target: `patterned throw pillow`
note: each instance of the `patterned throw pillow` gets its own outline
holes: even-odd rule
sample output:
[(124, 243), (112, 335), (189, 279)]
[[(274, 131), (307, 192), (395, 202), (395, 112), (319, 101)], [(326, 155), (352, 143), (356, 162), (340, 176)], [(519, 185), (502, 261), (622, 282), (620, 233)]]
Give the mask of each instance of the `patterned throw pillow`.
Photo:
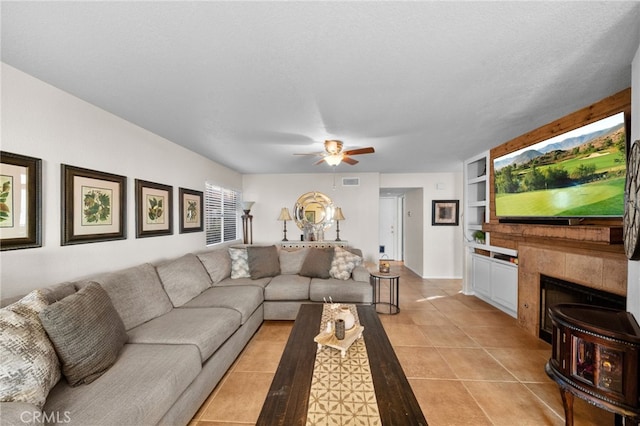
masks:
[(351, 276), (353, 270), (362, 263), (362, 257), (356, 255), (345, 249), (339, 247), (335, 247), (335, 251), (330, 270), (330, 276), (335, 279), (348, 280)]
[(248, 254), (246, 248), (229, 248), (229, 252), (231, 259), (231, 279), (246, 278), (250, 278), (250, 272), (248, 260)]
[(60, 364), (52, 344), (49, 340), (37, 314), (47, 307), (48, 303), (42, 293), (38, 290), (34, 290), (22, 299), (0, 310), (0, 401), (7, 402), (24, 402), (31, 403), (42, 409), (49, 391), (61, 378)]

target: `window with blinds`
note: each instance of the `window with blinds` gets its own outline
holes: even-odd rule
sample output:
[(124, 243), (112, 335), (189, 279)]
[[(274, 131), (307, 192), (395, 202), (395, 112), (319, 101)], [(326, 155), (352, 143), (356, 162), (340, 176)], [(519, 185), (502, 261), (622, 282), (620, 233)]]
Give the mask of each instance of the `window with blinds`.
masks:
[(219, 187), (206, 182), (205, 195), (205, 222), (206, 244), (211, 245), (231, 241), (238, 239), (238, 217), (240, 198), (240, 193), (236, 191)]

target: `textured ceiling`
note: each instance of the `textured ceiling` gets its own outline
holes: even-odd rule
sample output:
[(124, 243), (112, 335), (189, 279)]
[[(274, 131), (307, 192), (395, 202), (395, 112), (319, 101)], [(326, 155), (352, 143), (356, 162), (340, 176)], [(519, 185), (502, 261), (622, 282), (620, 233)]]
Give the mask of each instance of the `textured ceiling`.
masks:
[(377, 153), (358, 157), (358, 166), (338, 165), (339, 172), (432, 172), (461, 170), (461, 161), (621, 90), (631, 85), (631, 62), (640, 42), (640, 2), (92, 2), (2, 2), (2, 61), (138, 125), (242, 173), (331, 172), (329, 165), (314, 166), (315, 159), (293, 153), (321, 151), (323, 139), (343, 139), (346, 149), (373, 146)]

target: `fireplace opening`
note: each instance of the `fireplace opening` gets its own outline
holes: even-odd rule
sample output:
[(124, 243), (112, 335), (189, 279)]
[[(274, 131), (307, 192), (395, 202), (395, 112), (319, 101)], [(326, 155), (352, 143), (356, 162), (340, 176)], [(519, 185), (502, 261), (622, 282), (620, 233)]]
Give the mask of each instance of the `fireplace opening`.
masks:
[(603, 291), (587, 287), (545, 275), (540, 275), (540, 324), (539, 337), (551, 344), (553, 327), (552, 326), (551, 319), (548, 312), (549, 308), (559, 303), (578, 303), (622, 310), (626, 312), (626, 297)]

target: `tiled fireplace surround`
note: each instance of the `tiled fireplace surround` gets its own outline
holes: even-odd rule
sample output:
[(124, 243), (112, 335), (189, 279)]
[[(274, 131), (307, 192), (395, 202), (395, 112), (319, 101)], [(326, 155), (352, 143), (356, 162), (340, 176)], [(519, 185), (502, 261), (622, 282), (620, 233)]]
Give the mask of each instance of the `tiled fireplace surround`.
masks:
[(557, 246), (539, 243), (527, 243), (521, 242), (518, 247), (519, 257), (518, 286), (518, 324), (532, 334), (537, 336), (539, 331), (540, 291), (540, 275), (544, 274), (588, 287), (627, 297), (627, 260), (624, 254), (599, 250)]

